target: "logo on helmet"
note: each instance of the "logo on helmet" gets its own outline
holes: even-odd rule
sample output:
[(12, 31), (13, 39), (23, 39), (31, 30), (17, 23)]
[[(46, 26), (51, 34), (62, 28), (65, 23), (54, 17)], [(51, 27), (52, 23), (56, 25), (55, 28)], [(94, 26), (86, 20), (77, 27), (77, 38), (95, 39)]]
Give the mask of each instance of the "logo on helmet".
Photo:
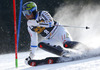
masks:
[(34, 7), (36, 6), (32, 3), (28, 4), (27, 5), (26, 11), (27, 10), (29, 10), (33, 8)]
[(23, 10), (30, 10), (35, 7), (36, 7), (37, 10), (37, 5), (33, 2), (28, 2), (23, 5)]

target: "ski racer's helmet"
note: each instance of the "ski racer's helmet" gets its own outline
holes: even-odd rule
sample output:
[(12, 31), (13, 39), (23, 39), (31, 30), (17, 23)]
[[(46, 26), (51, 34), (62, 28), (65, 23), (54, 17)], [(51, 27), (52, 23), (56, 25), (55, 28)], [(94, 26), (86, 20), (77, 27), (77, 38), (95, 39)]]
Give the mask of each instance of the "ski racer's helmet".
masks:
[(37, 6), (34, 2), (30, 1), (31, 2), (26, 2), (23, 6), (22, 11), (24, 16), (29, 15), (31, 15), (33, 12), (33, 14), (35, 17), (33, 18), (36, 18), (37, 14)]

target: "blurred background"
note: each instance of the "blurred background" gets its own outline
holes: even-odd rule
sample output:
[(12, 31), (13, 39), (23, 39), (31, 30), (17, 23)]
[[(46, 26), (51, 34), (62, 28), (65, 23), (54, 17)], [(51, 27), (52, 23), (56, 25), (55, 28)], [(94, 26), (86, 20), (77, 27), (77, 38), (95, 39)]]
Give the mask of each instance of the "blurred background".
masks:
[[(2, 0), (2, 1), (0, 0), (0, 54), (7, 53), (11, 53), (15, 51), (14, 38), (14, 29), (13, 14), (13, 0)], [(78, 10), (83, 7), (90, 4), (94, 5), (98, 5), (100, 4), (100, 0), (23, 0), (23, 4), (24, 3), (28, 1), (32, 1), (36, 2), (39, 11), (44, 10), (49, 11), (49, 12), (52, 16), (53, 18), (56, 13), (59, 7), (61, 7), (60, 10), (64, 4), (65, 5), (68, 5), (66, 6), (73, 5), (80, 7), (78, 9)], [(27, 31), (27, 25), (26, 23), (27, 21), (23, 15), (22, 14), (21, 27), (20, 33), (19, 46), (19, 52), (26, 51), (30, 50), (29, 49), (30, 43), (30, 39), (29, 35)], [(16, 6), (17, 20), (17, 24), (18, 22), (19, 12), (20, 4), (20, 0), (16, 0)], [(60, 14), (64, 13), (62, 12), (60, 13), (58, 14)], [(56, 16), (55, 16), (56, 18), (58, 17)], [(73, 10), (74, 12), (74, 9)]]

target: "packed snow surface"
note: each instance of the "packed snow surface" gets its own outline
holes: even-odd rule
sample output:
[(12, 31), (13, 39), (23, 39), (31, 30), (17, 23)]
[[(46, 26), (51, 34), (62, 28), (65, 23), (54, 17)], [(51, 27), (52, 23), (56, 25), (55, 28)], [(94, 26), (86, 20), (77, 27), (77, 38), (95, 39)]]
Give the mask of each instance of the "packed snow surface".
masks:
[[(25, 58), (28, 56), (29, 52), (20, 52), (22, 53), (18, 53), (18, 68), (16, 69), (15, 66), (15, 54), (14, 53), (2, 55), (0, 55), (0, 70), (95, 70), (99, 70), (100, 68), (100, 57), (95, 57), (86, 59), (80, 60), (69, 62), (60, 63), (54, 64), (43, 65), (35, 67), (33, 67), (29, 66), (24, 63)], [(57, 56), (52, 54), (51, 54), (47, 52), (40, 50), (38, 50), (36, 55), (38, 55), (34, 58), (36, 59), (40, 59), (51, 56)]]

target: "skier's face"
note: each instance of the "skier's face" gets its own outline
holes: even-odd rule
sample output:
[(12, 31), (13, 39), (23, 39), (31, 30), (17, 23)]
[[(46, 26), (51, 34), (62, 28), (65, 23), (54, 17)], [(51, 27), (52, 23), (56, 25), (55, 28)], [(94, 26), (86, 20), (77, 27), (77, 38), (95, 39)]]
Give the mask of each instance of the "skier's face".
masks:
[(31, 20), (34, 16), (32, 13), (31, 15), (27, 15), (25, 16), (27, 20)]

